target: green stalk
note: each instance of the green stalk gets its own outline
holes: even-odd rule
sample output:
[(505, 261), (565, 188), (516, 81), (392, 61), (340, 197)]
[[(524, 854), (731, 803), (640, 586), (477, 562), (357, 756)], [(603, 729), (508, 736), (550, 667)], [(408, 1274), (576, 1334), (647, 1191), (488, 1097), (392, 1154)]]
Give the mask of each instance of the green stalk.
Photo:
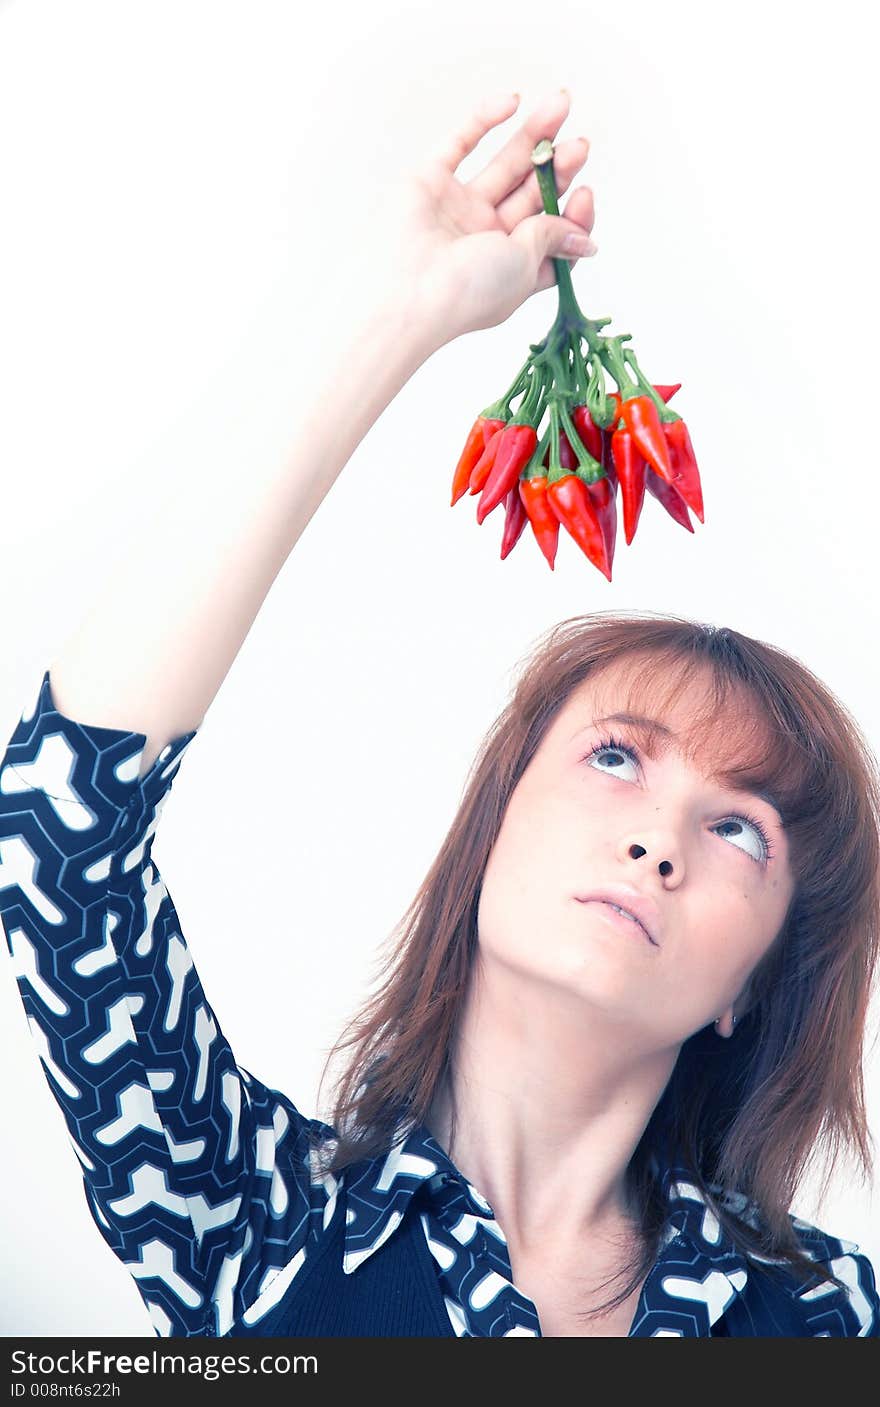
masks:
[(566, 434), (578, 459), (578, 467), (575, 472), (587, 483), (593, 483), (602, 478), (605, 473), (604, 468), (585, 447), (571, 419), (567, 408), (561, 404), (559, 408), (559, 415)]
[(562, 468), (560, 454), (559, 423), (559, 411), (557, 398), (553, 397), (550, 403), (549, 431), (550, 435), (550, 449), (548, 473), (548, 488), (570, 471)]
[(508, 424), (514, 425), (534, 423), (536, 418), (535, 413), (542, 398), (544, 390), (544, 375), (539, 367), (535, 367), (531, 374), (531, 383), (519, 408)]
[(551, 431), (549, 424), (523, 471), (522, 477), (527, 479), (541, 475), (545, 473), (545, 467), (542, 462), (549, 443)]
[(623, 353), (624, 360), (636, 375), (641, 392), (652, 400), (657, 408), (661, 422), (672, 423), (670, 422), (682, 418), (669, 408), (644, 375), (640, 368), (633, 350), (628, 347)]
[(622, 398), (627, 398), (627, 392), (631, 393), (637, 389), (637, 383), (631, 378), (629, 368), (625, 362), (622, 346), (623, 341), (630, 340), (632, 334), (624, 334), (611, 338), (604, 338), (602, 347), (599, 354), (603, 363), (617, 384), (621, 394)]
[(487, 419), (510, 419), (510, 403), (528, 384), (529, 373), (532, 362), (531, 356), (519, 370), (514, 380), (506, 392), (500, 398), (480, 412), (481, 416)]
[[(556, 319), (547, 338), (547, 344), (564, 343), (572, 334), (584, 337), (591, 352), (598, 350), (599, 328), (605, 325), (612, 319), (591, 320), (584, 315), (577, 302), (573, 287), (570, 267), (564, 259), (554, 257), (553, 262), (558, 289), (559, 305)], [(542, 139), (533, 150), (531, 156), (533, 162), (545, 212), (556, 216), (560, 214), (553, 170), (554, 144), (548, 139)]]
[(576, 404), (585, 404), (589, 379), (580, 345), (580, 337), (572, 337), (571, 342), (572, 351), (576, 372), (576, 381), (577, 397)]

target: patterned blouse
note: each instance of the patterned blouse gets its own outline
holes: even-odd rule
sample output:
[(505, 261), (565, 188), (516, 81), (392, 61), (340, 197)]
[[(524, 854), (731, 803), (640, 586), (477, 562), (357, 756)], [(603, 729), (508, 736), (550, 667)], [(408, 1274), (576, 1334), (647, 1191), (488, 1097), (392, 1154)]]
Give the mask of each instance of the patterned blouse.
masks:
[[(146, 734), (78, 723), (55, 709), (47, 669), (0, 759), (0, 914), (27, 1021), (53, 1095), (61, 1108), (82, 1176), (87, 1204), (100, 1233), (134, 1279), (157, 1336), (227, 1336), (238, 1327), (254, 1333), (324, 1237), (344, 1180), (347, 1208), (342, 1271), (350, 1276), (394, 1234), (413, 1198), (452, 1327), (459, 1337), (542, 1336), (536, 1306), (513, 1282), (506, 1239), (492, 1209), (423, 1126), (401, 1135), (388, 1154), (321, 1178), (309, 1152), (309, 1131), (332, 1140), (334, 1131), (238, 1065), (206, 997), (152, 850), (160, 814), (195, 729), (170, 741), (143, 778), (137, 777)], [(629, 1336), (695, 1336), (779, 1333), (757, 1258), (742, 1256), (683, 1168), (667, 1167), (660, 1174), (669, 1210), (658, 1257), (642, 1288)], [(815, 1284), (790, 1288), (804, 1336), (880, 1336), (880, 1304), (870, 1261), (855, 1246), (792, 1216), (803, 1247), (818, 1264)], [(727, 1196), (732, 1212), (750, 1218), (746, 1199)], [(844, 1292), (823, 1278), (829, 1268), (847, 1287)]]

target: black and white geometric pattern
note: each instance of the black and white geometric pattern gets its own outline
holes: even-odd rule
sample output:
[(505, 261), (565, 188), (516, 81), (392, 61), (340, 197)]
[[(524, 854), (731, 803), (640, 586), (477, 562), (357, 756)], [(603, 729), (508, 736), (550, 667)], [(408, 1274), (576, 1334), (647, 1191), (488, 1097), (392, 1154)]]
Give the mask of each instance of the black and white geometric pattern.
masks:
[[(332, 1140), (334, 1131), (238, 1066), (204, 993), (172, 901), (151, 855), (158, 818), (195, 730), (171, 741), (142, 780), (137, 778), (146, 735), (76, 722), (55, 709), (47, 669), (0, 759), (0, 915), (29, 1027), (80, 1166), (86, 1200), (100, 1233), (133, 1276), (158, 1336), (225, 1336), (236, 1326), (255, 1327), (274, 1308), (325, 1234), (344, 1181), (347, 1210), (343, 1270), (352, 1275), (395, 1232), (413, 1198), (453, 1329), (458, 1336), (541, 1336), (536, 1306), (513, 1284), (507, 1242), (490, 1206), (423, 1127), (401, 1136), (389, 1154), (335, 1176), (319, 1177), (309, 1160), (308, 1130)], [(668, 1217), (661, 1250), (643, 1288), (629, 1336), (689, 1337), (723, 1333), (778, 1334), (760, 1265), (737, 1252), (683, 1168), (662, 1170)], [(857, 1247), (792, 1218), (807, 1252), (846, 1282), (846, 1293), (823, 1281), (790, 1297), (803, 1336), (880, 1336), (880, 1304), (870, 1263)], [(748, 1218), (751, 1208), (732, 1198), (732, 1210)]]

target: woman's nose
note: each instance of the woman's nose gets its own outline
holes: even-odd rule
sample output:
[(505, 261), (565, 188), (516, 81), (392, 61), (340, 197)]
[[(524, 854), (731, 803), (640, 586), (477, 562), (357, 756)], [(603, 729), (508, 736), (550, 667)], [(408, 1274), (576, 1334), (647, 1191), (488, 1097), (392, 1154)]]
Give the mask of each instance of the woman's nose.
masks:
[[(665, 877), (673, 873), (675, 867), (673, 861), (667, 858), (661, 858), (657, 864), (658, 872)], [(634, 842), (629, 845), (627, 853), (633, 858), (637, 859), (642, 857), (648, 853), (646, 847), (636, 842)]]

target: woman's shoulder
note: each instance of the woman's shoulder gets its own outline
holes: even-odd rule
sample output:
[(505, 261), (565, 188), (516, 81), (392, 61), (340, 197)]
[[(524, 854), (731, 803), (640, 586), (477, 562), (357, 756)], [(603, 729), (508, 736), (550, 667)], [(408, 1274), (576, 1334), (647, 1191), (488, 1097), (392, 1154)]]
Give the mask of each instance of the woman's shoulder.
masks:
[[(790, 1211), (789, 1219), (801, 1253), (815, 1263), (815, 1275), (808, 1279), (783, 1261), (765, 1258), (752, 1252), (747, 1253), (748, 1277), (753, 1280), (752, 1297), (779, 1307), (783, 1322), (792, 1323), (787, 1306), (793, 1306), (804, 1336), (880, 1337), (880, 1299), (874, 1267), (869, 1257), (861, 1251), (858, 1243), (823, 1228)], [(727, 1213), (756, 1231), (761, 1230), (764, 1220), (756, 1204), (741, 1194), (722, 1191), (713, 1185), (713, 1190)]]
[(790, 1212), (789, 1218), (804, 1254), (817, 1263), (817, 1271), (829, 1273), (842, 1283), (842, 1289), (830, 1279), (823, 1279), (805, 1289), (797, 1287), (797, 1300), (804, 1312), (812, 1334), (819, 1336), (880, 1337), (880, 1299), (874, 1267), (869, 1257), (860, 1250), (859, 1244), (820, 1227)]

